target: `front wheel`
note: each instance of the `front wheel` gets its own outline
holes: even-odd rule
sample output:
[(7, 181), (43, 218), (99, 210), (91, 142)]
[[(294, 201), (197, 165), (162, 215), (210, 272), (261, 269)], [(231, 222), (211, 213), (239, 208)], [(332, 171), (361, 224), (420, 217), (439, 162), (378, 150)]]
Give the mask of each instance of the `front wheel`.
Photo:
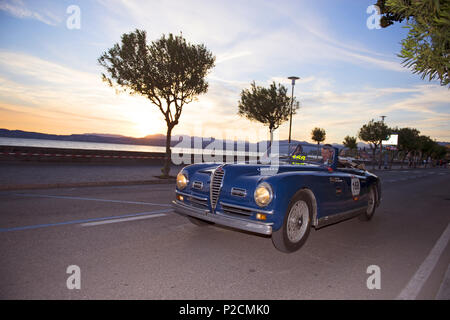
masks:
[(308, 238), (311, 227), (312, 219), (312, 202), (310, 196), (304, 191), (298, 191), (291, 200), (289, 205), (281, 228), (272, 234), (272, 242), (277, 249), (283, 252), (289, 253), (294, 252), (301, 248)]

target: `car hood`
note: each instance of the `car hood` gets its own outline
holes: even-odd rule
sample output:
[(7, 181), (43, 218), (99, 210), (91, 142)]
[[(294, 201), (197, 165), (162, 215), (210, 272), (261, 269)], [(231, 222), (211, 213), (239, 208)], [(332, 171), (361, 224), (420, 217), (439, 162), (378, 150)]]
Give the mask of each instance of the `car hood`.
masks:
[[(219, 167), (222, 167), (224, 174), (220, 196), (220, 201), (241, 205), (255, 206), (253, 195), (258, 184), (264, 181), (271, 183), (271, 180), (279, 178), (288, 172), (298, 172), (325, 171), (327, 167), (312, 164), (304, 165), (296, 165), (282, 164), (278, 167), (272, 167), (268, 165), (242, 164), (195, 164), (186, 167), (183, 169), (188, 175), (190, 181), (188, 191), (196, 195), (203, 196), (209, 198), (211, 174)], [(233, 188), (245, 190), (245, 196), (241, 197), (233, 195), (232, 190)], [(203, 186), (202, 190), (192, 188), (193, 182), (201, 182)]]

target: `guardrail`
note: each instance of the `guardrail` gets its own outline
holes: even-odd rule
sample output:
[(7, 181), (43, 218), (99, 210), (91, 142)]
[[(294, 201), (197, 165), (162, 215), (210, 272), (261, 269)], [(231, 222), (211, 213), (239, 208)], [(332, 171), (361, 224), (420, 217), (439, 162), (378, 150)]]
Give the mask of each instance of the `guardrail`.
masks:
[(103, 150), (71, 149), (54, 148), (40, 147), (8, 146), (0, 146), (0, 161), (18, 161), (41, 162), (89, 162), (94, 163), (99, 162), (103, 163), (107, 162), (112, 163), (120, 162), (135, 163), (146, 163), (163, 164), (165, 157), (164, 153), (139, 152), (125, 151)]
[[(40, 162), (65, 163), (75, 162), (78, 163), (107, 163), (134, 164), (132, 163), (163, 165), (166, 156), (165, 153), (151, 152), (120, 151), (110, 150), (73, 149), (38, 147), (10, 146), (0, 146), (0, 161)], [(190, 163), (194, 163), (200, 159), (202, 159), (200, 154), (192, 154), (188, 153), (186, 157), (190, 158)], [(244, 156), (246, 158), (234, 156), (232, 161), (246, 161), (255, 160), (255, 157)]]

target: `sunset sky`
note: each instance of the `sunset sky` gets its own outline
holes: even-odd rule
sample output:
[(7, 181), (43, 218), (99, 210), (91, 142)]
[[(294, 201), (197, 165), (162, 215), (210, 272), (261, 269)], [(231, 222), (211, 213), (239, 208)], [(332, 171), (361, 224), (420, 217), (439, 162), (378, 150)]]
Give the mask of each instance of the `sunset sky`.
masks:
[[(301, 103), (301, 108), (293, 120), (293, 139), (311, 141), (311, 131), (315, 126), (326, 129), (328, 143), (341, 143), (346, 135), (356, 136), (359, 128), (370, 120), (385, 115), (388, 126), (413, 127), (439, 141), (450, 141), (450, 91), (436, 81), (428, 82), (402, 67), (396, 54), (400, 51), (400, 42), (408, 32), (400, 24), (384, 29), (369, 29), (366, 22), (370, 15), (366, 9), (377, 1), (299, 1), (205, 1), (149, 1), (127, 0), (49, 1), (0, 0), (0, 128), (42, 132), (56, 134), (89, 133), (106, 133), (140, 137), (150, 134), (165, 133), (165, 122), (158, 108), (142, 97), (119, 94), (100, 80), (102, 70), (96, 60), (101, 54), (120, 40), (120, 35), (138, 28), (146, 30), (148, 39), (155, 40), (168, 33), (182, 34), (191, 44), (203, 43), (216, 57), (216, 66), (208, 76), (209, 91), (194, 102), (185, 106), (180, 121), (172, 133), (223, 138), (232, 131), (239, 139), (248, 136), (250, 140), (267, 139), (267, 128), (237, 116), (237, 107), (241, 90), (255, 80), (257, 85), (267, 86), (274, 80), (291, 88), (287, 77), (293, 75), (301, 77), (295, 87), (295, 96)], [(80, 7), (80, 29), (68, 29), (66, 20), (72, 15), (66, 11), (71, 4)], [(285, 140), (288, 135), (288, 122), (278, 129), (278, 137)]]

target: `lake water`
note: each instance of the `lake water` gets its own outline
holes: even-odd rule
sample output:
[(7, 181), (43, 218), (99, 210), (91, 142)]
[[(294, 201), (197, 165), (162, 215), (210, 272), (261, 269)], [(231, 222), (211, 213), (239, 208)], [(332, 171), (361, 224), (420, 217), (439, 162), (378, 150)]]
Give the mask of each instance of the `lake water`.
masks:
[[(152, 152), (165, 153), (165, 147), (159, 146), (138, 145), (103, 143), (89, 142), (69, 141), (38, 139), (28, 139), (18, 138), (0, 137), (0, 146), (16, 146), (54, 148), (69, 149), (101, 150), (124, 151), (147, 152)], [(197, 149), (176, 148), (172, 147), (172, 152), (197, 153), (201, 153), (202, 151)], [(216, 155), (228, 154), (232, 155), (236, 152), (230, 151), (224, 151), (226, 152), (217, 151)], [(245, 155), (245, 152), (237, 152), (237, 155)], [(255, 153), (247, 153), (253, 156), (258, 155)], [(210, 153), (209, 150), (203, 150), (204, 153)]]
[(40, 147), (51, 148), (74, 149), (102, 150), (125, 151), (152, 152), (165, 152), (165, 147), (156, 146), (136, 145), (121, 144), (103, 143), (90, 142), (68, 141), (53, 140), (41, 139), (30, 139), (16, 138), (0, 137), (0, 145), (5, 146), (17, 146)]

